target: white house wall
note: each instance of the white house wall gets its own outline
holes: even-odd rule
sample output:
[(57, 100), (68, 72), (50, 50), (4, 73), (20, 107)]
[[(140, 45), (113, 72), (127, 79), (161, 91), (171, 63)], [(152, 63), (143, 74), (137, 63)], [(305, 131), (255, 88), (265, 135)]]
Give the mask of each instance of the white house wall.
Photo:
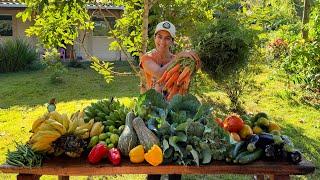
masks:
[[(124, 53), (120, 53), (120, 51), (113, 51), (109, 50), (109, 45), (112, 41), (112, 38), (106, 36), (98, 37), (94, 37), (91, 32), (87, 32), (83, 45), (87, 50), (90, 55), (97, 56), (102, 60), (109, 61), (127, 60), (127, 59)], [(0, 42), (7, 38), (18, 37), (22, 37), (27, 39), (31, 44), (35, 46), (38, 40), (34, 37), (27, 37), (25, 31), (31, 24), (31, 21), (23, 22), (19, 19), (15, 18), (17, 13), (24, 10), (20, 8), (0, 8), (0, 15), (12, 15), (12, 20), (13, 36), (4, 37), (0, 37)], [(76, 53), (76, 57), (82, 57), (83, 60), (88, 60), (85, 51), (81, 48), (79, 44), (75, 43), (74, 49)], [(120, 12), (113, 10), (113, 13), (118, 17), (120, 17)], [(81, 32), (77, 42), (80, 42), (80, 40), (83, 36), (83, 32)], [(44, 50), (39, 50), (42, 51)]]

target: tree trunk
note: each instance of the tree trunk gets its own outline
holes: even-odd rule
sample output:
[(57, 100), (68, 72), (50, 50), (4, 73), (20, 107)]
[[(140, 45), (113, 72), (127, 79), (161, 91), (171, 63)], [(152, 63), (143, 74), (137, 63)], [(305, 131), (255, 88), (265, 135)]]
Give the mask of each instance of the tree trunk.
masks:
[(310, 0), (304, 0), (304, 6), (302, 20), (303, 27), (302, 28), (302, 38), (306, 40), (308, 39), (308, 27), (306, 27), (306, 25), (309, 21), (310, 7)]
[(142, 46), (141, 53), (144, 54), (146, 53), (147, 48), (148, 32), (148, 24), (149, 8), (150, 10), (149, 5), (149, 0), (144, 0), (144, 10), (143, 14), (142, 31)]

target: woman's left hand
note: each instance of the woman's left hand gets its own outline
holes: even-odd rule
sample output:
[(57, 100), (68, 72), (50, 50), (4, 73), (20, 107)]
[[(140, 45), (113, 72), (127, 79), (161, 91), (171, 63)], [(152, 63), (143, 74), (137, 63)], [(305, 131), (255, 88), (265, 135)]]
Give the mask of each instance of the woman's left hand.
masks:
[(199, 69), (201, 64), (200, 58), (199, 57), (197, 53), (193, 51), (189, 50), (184, 51), (180, 52), (177, 54), (176, 55), (175, 59), (184, 58), (182, 57), (189, 58), (190, 58), (196, 61), (196, 68)]

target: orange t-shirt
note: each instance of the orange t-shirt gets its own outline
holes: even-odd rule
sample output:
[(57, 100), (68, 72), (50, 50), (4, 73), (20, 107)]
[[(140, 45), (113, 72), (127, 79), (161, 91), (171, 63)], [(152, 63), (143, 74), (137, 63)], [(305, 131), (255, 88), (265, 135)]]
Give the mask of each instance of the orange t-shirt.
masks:
[(156, 51), (155, 49), (146, 53), (146, 55), (150, 58), (145, 58), (141, 60), (140, 61), (140, 66), (142, 73), (144, 76), (145, 82), (142, 82), (141, 87), (141, 92), (144, 92), (152, 88), (158, 91), (158, 92), (162, 92), (162, 87), (158, 84), (155, 82), (159, 79), (157, 78), (151, 74), (148, 73), (143, 70), (143, 65), (145, 61), (152, 61), (159, 65), (161, 67), (165, 65), (171, 61), (159, 58), (155, 53), (156, 53)]

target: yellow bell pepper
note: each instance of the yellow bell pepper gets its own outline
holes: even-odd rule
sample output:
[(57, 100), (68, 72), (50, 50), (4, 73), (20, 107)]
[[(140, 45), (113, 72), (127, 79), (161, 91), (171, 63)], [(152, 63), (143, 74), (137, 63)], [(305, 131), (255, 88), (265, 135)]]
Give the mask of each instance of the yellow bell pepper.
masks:
[(134, 148), (130, 150), (129, 155), (130, 161), (133, 163), (140, 163), (144, 161), (144, 153), (145, 155), (144, 149), (142, 145), (139, 145)]
[(162, 149), (157, 145), (153, 145), (149, 151), (145, 154), (144, 155), (144, 159), (150, 164), (154, 166), (156, 166), (162, 163), (163, 161), (163, 156)]

